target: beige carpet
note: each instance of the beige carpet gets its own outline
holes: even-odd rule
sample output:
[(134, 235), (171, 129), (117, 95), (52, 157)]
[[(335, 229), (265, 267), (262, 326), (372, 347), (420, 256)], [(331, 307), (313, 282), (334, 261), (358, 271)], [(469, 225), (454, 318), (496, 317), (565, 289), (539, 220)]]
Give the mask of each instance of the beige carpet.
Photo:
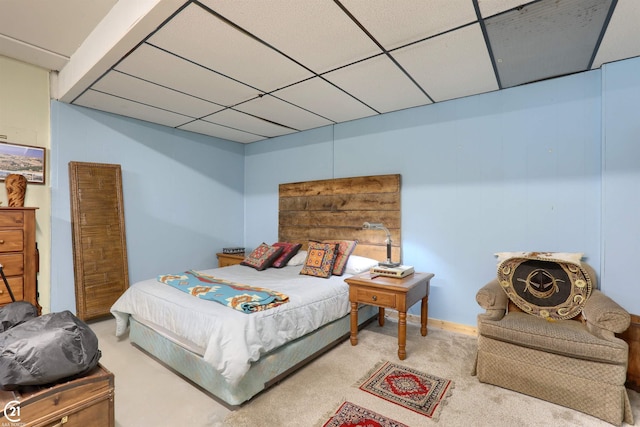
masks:
[[(359, 344), (353, 348), (348, 340), (275, 386), (255, 397), (235, 411), (231, 411), (130, 344), (128, 339), (119, 340), (114, 337), (115, 322), (111, 319), (90, 324), (98, 336), (103, 354), (101, 363), (115, 374), (116, 391), (115, 406), (117, 427), (133, 427), (190, 425), (195, 427), (319, 426), (335, 412), (342, 401), (347, 400), (413, 427), (434, 425), (447, 426), (532, 426), (537, 425), (588, 426), (611, 426), (606, 423), (588, 415), (521, 394), (478, 382), (470, 373), (475, 355), (475, 338), (434, 328), (430, 329), (427, 337), (420, 337), (419, 325), (409, 324), (407, 334), (407, 357), (403, 362), (397, 359), (397, 323), (389, 318), (381, 329), (376, 321), (359, 333)], [(352, 387), (380, 360), (390, 360), (454, 382), (454, 387), (437, 420), (433, 420)], [(640, 425), (640, 394), (629, 390), (636, 424)]]

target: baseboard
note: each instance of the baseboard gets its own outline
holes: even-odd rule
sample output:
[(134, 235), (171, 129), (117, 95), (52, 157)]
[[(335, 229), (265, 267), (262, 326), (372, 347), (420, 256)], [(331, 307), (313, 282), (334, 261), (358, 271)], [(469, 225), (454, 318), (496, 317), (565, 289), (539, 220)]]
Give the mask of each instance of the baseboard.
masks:
[[(427, 327), (430, 328), (434, 327), (440, 329), (472, 336), (477, 336), (477, 327), (456, 323), (432, 318), (428, 318), (427, 323)], [(420, 325), (420, 315), (416, 315), (409, 313), (407, 315), (407, 322), (414, 323)], [(398, 320), (398, 311), (386, 309), (384, 316)]]

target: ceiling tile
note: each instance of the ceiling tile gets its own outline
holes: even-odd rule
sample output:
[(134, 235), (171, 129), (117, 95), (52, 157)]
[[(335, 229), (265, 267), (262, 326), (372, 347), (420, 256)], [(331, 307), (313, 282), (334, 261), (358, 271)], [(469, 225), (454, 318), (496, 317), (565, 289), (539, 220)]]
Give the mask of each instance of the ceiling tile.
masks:
[(619, 59), (640, 56), (640, 1), (634, 0), (618, 0), (617, 4), (606, 33), (602, 41), (594, 61), (592, 68), (598, 68), (604, 63), (619, 60)]
[(104, 76), (96, 83), (92, 87), (93, 89), (145, 104), (182, 114), (190, 117), (197, 118), (205, 116), (224, 109), (224, 107), (153, 83), (116, 71), (111, 71)]
[(293, 129), (287, 128), (253, 116), (231, 109), (227, 109), (205, 117), (202, 120), (225, 126), (268, 137), (273, 137), (288, 134), (296, 131)]
[(115, 69), (169, 88), (219, 104), (229, 106), (252, 98), (258, 95), (258, 91), (254, 89), (170, 54), (151, 46), (143, 44), (116, 66)]
[(263, 91), (268, 92), (302, 80), (311, 76), (310, 72), (281, 54), (243, 33), (197, 5), (193, 4), (182, 11), (148, 40), (151, 43), (187, 59)]
[(485, 20), (487, 34), (491, 44), (501, 84), (503, 88), (586, 70), (589, 64), (600, 35), (601, 29), (610, 8), (611, 0), (542, 0)]
[(68, 64), (69, 58), (50, 51), (46, 51), (41, 49), (36, 46), (26, 45), (18, 40), (5, 37), (0, 31), (0, 55), (11, 58), (49, 70), (60, 70)]
[(342, 2), (361, 24), (388, 50), (392, 49), (445, 32), (454, 28), (477, 21), (477, 17), (471, 0), (432, 0), (428, 1), (384, 0), (342, 0)]
[(306, 109), (335, 122), (343, 122), (369, 116), (376, 114), (376, 112), (365, 105), (321, 78), (317, 77), (278, 91), (273, 94), (275, 96)]
[(179, 127), (179, 129), (194, 132), (241, 143), (250, 143), (265, 139), (265, 137), (241, 131), (202, 120), (197, 120)]
[(10, 34), (11, 38), (25, 45), (30, 45), (34, 50), (45, 51), (61, 56), (70, 57), (93, 30), (118, 0), (68, 0), (63, 1), (37, 0), (2, 0), (0, 6), (5, 10), (0, 12), (0, 34)]
[(192, 118), (150, 106), (138, 103), (122, 98), (92, 90), (88, 90), (72, 103), (74, 104), (87, 107), (155, 123), (171, 127), (175, 127), (192, 120)]
[(305, 130), (332, 124), (333, 122), (282, 100), (276, 98), (270, 95), (266, 95), (235, 106), (234, 109), (242, 111), (299, 130)]
[(486, 18), (499, 13), (518, 7), (531, 2), (531, 0), (478, 0), (478, 3), (482, 17)]
[(479, 24), (475, 24), (395, 51), (391, 54), (425, 90), (434, 101), (441, 101), (497, 90), (498, 86)]
[(373, 108), (382, 113), (432, 103), (429, 99), (413, 81), (385, 55), (380, 55), (374, 58), (322, 75), (328, 80)]
[(44, 68), (60, 70), (51, 77), (51, 95), (58, 100), (244, 143), (397, 110), (490, 91), (600, 67), (604, 63), (640, 56), (640, 0), (308, 0), (147, 0), (136, 2), (109, 0), (52, 2), (48, 0), (1, 0), (0, 5), (0, 54)]
[(268, 1), (240, 0), (225, 2), (205, 0), (204, 3), (241, 27), (280, 50), (300, 63), (317, 73), (321, 73), (380, 53), (378, 46), (332, 1), (272, 0)]

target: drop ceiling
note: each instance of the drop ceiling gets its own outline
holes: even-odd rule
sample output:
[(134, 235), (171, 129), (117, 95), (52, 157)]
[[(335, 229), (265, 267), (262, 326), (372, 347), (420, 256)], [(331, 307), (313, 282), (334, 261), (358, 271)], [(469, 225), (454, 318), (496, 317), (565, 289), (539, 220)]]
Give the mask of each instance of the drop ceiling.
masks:
[(640, 1), (632, 0), (210, 0), (191, 1), (177, 0), (64, 0), (3, 0), (0, 4), (0, 54), (52, 70), (52, 99), (242, 143), (250, 143), (291, 133), (404, 109), (507, 88), (598, 68), (604, 63), (640, 56)]

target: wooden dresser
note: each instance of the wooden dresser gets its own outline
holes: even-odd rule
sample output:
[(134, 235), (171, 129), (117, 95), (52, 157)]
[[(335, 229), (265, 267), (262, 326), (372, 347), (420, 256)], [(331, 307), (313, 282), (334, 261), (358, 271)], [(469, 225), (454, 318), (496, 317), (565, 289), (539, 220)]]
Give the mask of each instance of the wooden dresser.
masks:
[[(0, 212), (0, 261), (16, 301), (27, 301), (35, 305), (40, 313), (41, 309), (37, 300), (37, 286), (38, 256), (35, 237), (36, 233), (35, 208), (1, 207)], [(0, 278), (0, 307), (11, 302), (11, 296)]]

